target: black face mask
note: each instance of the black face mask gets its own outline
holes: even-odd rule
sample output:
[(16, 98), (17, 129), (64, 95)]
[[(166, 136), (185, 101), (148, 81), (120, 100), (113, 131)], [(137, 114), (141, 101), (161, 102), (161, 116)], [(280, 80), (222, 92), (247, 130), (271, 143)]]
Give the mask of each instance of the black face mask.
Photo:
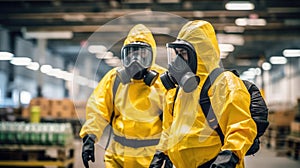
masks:
[[(170, 89), (175, 88), (177, 84), (178, 85), (183, 88), (183, 90), (187, 93), (191, 92), (196, 89), (200, 81), (199, 77), (195, 75), (197, 63), (196, 54), (192, 45), (182, 40), (176, 40), (175, 42), (167, 44), (168, 49), (172, 49), (169, 51), (173, 51), (173, 53), (176, 53), (176, 56), (168, 53), (168, 57), (172, 56), (172, 58), (176, 58), (174, 60), (169, 62), (168, 72), (163, 73), (160, 77), (163, 84), (167, 90)], [(187, 55), (185, 55), (186, 61), (184, 58), (180, 53), (181, 52), (175, 49), (180, 49), (185, 50)]]
[(117, 74), (123, 84), (127, 84), (131, 82), (131, 79), (136, 79), (138, 80), (143, 79), (146, 85), (150, 86), (155, 83), (155, 82), (158, 77), (158, 73), (152, 70), (149, 70), (143, 66), (137, 61), (134, 61), (128, 66), (120, 68), (117, 70)]
[(178, 85), (183, 88), (183, 90), (187, 93), (191, 92), (196, 89), (200, 81), (200, 78), (193, 73), (185, 61), (179, 56), (178, 55), (174, 62), (170, 63), (168, 68), (168, 72), (163, 73), (160, 78), (161, 78), (163, 84), (167, 90), (170, 89), (175, 88), (177, 84)]

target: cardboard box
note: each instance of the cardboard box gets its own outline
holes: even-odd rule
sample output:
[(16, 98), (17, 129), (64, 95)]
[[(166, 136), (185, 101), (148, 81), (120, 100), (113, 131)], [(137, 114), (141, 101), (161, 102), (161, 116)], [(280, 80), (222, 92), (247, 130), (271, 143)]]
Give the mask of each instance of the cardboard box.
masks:
[(294, 121), (296, 113), (294, 109), (290, 109), (292, 110), (276, 111), (270, 111), (269, 116), (269, 120), (272, 125), (281, 126), (290, 126), (290, 124)]
[(51, 100), (51, 111), (52, 117), (57, 118), (73, 118), (74, 115), (75, 117), (75, 108), (73, 102), (69, 99), (61, 99), (59, 100)]
[(29, 107), (25, 108), (23, 108), (22, 111), (22, 117), (25, 118), (29, 118), (30, 114), (29, 109)]
[(290, 126), (291, 130), (291, 134), (295, 136), (300, 136), (300, 122), (294, 121), (293, 121)]
[(51, 101), (49, 99), (45, 98), (34, 98), (30, 101), (29, 108), (29, 112), (31, 108), (31, 107), (35, 106), (39, 106), (41, 109), (41, 111), (40, 116), (43, 117), (47, 117), (51, 116)]

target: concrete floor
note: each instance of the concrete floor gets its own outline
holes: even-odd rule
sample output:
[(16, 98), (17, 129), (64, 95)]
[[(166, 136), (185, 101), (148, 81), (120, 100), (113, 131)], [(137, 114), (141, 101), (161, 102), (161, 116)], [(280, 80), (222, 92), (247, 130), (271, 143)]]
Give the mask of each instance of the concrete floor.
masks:
[[(300, 160), (294, 160), (291, 158), (284, 156), (276, 156), (278, 155), (277, 151), (276, 151), (272, 149), (266, 149), (262, 144), (262, 147), (260, 151), (254, 156), (247, 156), (245, 159), (245, 164), (246, 164), (245, 168), (299, 168), (300, 166)], [(94, 163), (90, 162), (90, 168), (104, 168), (103, 157), (103, 152), (104, 152), (103, 148), (103, 144), (99, 144), (101, 145), (96, 145), (96, 157), (95, 155), (96, 160)], [(84, 168), (81, 157), (81, 145), (82, 145), (81, 141), (77, 140), (75, 143), (76, 148), (75, 155), (75, 159), (74, 168)]]

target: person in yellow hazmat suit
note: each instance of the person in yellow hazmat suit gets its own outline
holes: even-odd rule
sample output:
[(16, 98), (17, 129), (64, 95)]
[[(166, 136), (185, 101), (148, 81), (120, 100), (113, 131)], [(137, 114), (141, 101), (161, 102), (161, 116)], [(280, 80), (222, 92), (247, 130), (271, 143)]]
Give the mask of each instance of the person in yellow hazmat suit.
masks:
[[(212, 129), (209, 125), (211, 121), (208, 122), (199, 103), (200, 93), (206, 80), (211, 72), (217, 68), (220, 68), (220, 53), (216, 36), (213, 26), (209, 22), (201, 20), (190, 21), (183, 26), (179, 33), (176, 41), (167, 44), (168, 59), (169, 61), (168, 71), (161, 75), (160, 77), (166, 89), (170, 89), (166, 97), (166, 107), (163, 114), (163, 130), (161, 139), (151, 163), (150, 167), (156, 168), (161, 167), (167, 155), (177, 168), (244, 168), (244, 157), (247, 151), (250, 147), (257, 133), (255, 123), (251, 117), (250, 108), (250, 96), (247, 89), (241, 80), (231, 72), (227, 71), (222, 72), (211, 85), (207, 93), (213, 110), (217, 119), (218, 125), (224, 136), (223, 143), (216, 129)], [(178, 89), (172, 89), (178, 86)], [(177, 98), (174, 98), (175, 93)]]
[[(156, 44), (153, 36), (150, 30), (142, 24), (136, 24), (130, 31), (121, 50), (121, 58), (123, 66), (110, 70), (101, 80), (89, 98), (86, 107), (86, 120), (80, 132), (80, 137), (83, 138), (82, 157), (85, 167), (89, 167), (89, 160), (95, 162), (94, 149), (94, 145), (100, 138), (103, 134), (105, 128), (110, 123), (112, 128), (113, 136), (111, 144), (106, 150), (104, 159), (106, 168), (132, 168), (149, 167), (152, 157), (154, 154), (161, 135), (162, 127), (162, 121), (161, 116), (163, 109), (163, 101), (166, 90), (161, 82), (159, 74), (167, 70), (155, 64), (156, 52)], [(114, 86), (116, 90), (114, 94)]]

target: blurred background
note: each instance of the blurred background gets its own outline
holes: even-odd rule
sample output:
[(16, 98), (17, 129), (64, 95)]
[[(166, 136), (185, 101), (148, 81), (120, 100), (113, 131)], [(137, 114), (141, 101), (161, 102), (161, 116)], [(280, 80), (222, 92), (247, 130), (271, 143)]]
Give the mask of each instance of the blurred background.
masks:
[[(176, 39), (177, 34), (183, 24), (190, 20), (200, 19), (209, 21), (215, 28), (221, 52), (221, 60), (224, 68), (238, 70), (242, 78), (252, 81), (259, 87), (265, 98), (270, 110), (269, 120), (272, 123), (262, 139), (262, 150), (254, 157), (246, 157), (246, 167), (299, 167), (300, 129), (300, 93), (299, 89), (300, 73), (300, 0), (285, 1), (279, 0), (248, 0), (240, 1), (218, 0), (88, 0), (84, 1), (76, 0), (0, 0), (0, 145), (0, 166), (41, 167), (83, 167), (80, 156), (81, 144), (78, 134), (85, 117), (85, 107), (88, 97), (106, 72), (113, 68), (121, 65), (120, 58), (120, 50), (129, 30), (136, 24), (143, 23), (153, 32), (157, 45), (157, 64), (167, 67), (166, 49), (165, 44)], [(94, 167), (103, 167), (103, 145), (99, 144), (97, 152), (99, 159), (94, 163)]]

